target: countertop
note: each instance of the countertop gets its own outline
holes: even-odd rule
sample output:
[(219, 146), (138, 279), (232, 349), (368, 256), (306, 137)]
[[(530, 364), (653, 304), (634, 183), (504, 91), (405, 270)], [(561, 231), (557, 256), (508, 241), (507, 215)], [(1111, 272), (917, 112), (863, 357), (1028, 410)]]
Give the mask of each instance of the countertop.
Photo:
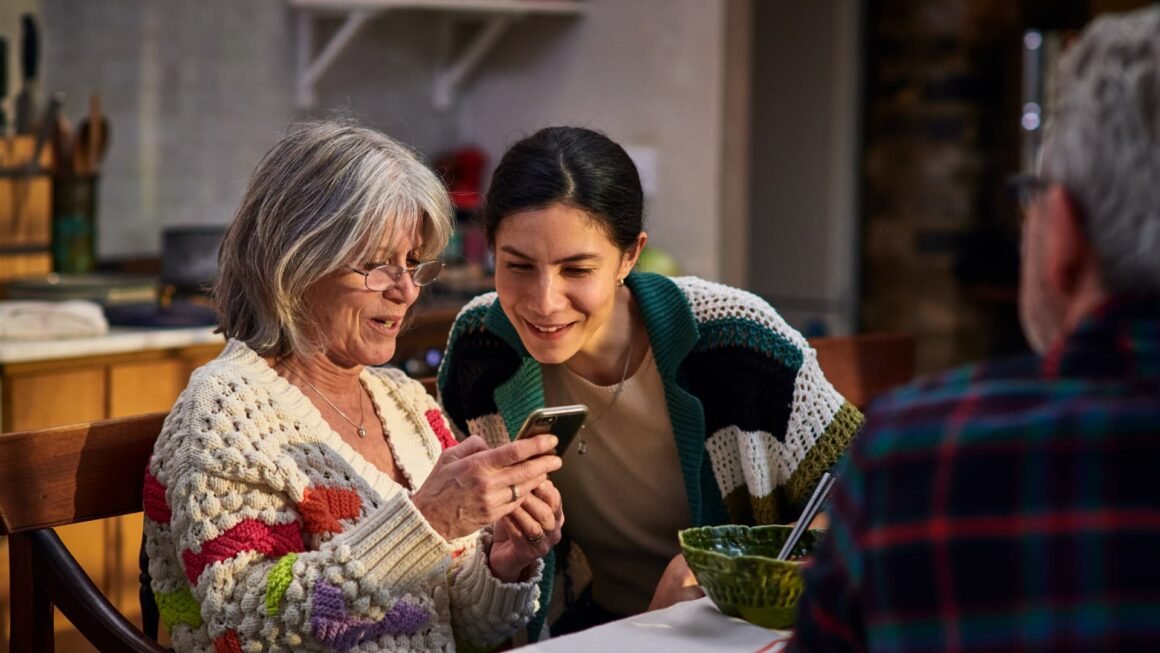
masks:
[[(224, 343), (223, 335), (212, 333), (216, 327), (167, 328), (157, 327), (114, 327), (102, 336), (37, 340), (0, 340), (0, 365), (172, 348), (203, 344)], [(445, 344), (451, 323), (462, 306), (462, 301), (443, 300), (415, 307), (415, 321), (403, 338), (414, 341), (418, 337), (424, 346), (441, 347)], [(423, 339), (423, 334), (427, 334), (429, 342)]]
[(203, 344), (224, 343), (223, 335), (213, 333), (216, 327), (170, 328), (151, 328), (111, 327), (108, 333), (100, 336), (45, 340), (0, 340), (0, 364), (19, 363), (171, 348)]

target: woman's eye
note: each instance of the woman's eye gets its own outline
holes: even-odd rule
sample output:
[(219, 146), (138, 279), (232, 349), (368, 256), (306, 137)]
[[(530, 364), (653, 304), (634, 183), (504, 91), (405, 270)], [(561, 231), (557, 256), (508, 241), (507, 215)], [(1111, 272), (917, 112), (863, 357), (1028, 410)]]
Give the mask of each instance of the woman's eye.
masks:
[(530, 270), (532, 266), (526, 263), (512, 262), (506, 263), (506, 268), (510, 270), (519, 271), (523, 271)]
[(566, 275), (576, 277), (582, 277), (591, 275), (593, 273), (593, 269), (589, 268), (567, 268), (563, 271)]

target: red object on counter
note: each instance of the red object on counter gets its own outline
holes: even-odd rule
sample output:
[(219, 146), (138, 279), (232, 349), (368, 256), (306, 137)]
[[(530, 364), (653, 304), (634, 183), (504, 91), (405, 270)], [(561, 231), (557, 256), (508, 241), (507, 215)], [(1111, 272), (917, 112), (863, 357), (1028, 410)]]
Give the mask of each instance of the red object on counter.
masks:
[(475, 211), (482, 202), (482, 179), (487, 160), (486, 154), (479, 148), (468, 146), (456, 150), (436, 160), (435, 167), (446, 183), (455, 208), (466, 211)]

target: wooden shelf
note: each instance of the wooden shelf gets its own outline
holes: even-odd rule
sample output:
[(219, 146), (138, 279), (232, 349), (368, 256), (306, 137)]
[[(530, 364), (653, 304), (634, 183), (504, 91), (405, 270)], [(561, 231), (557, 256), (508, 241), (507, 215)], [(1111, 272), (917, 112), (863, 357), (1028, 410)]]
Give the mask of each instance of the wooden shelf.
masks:
[(315, 11), (347, 12), (358, 10), (389, 10), (398, 9), (493, 13), (530, 14), (553, 14), (562, 15), (583, 13), (584, 9), (581, 2), (574, 0), (289, 0), (289, 4), (294, 8)]
[[(300, 108), (307, 109), (316, 105), (315, 84), (365, 25), (372, 19), (391, 11), (410, 10), (438, 11), (442, 14), (441, 63), (435, 74), (432, 102), (436, 109), (445, 110), (451, 107), (462, 84), (479, 65), (506, 30), (515, 20), (534, 15), (576, 16), (587, 10), (579, 0), (288, 0), (290, 6), (296, 10), (296, 100)], [(315, 15), (346, 14), (344, 22), (314, 58), (314, 21)], [(482, 24), (469, 41), (457, 53), (453, 47), (451, 19), (456, 16), (476, 16), (482, 18)]]

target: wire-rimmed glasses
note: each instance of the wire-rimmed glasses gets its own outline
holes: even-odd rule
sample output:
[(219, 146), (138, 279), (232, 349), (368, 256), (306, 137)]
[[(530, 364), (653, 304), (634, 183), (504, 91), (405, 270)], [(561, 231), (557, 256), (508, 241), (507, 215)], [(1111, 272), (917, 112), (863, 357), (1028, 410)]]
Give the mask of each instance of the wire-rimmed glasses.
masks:
[(364, 271), (350, 266), (351, 271), (363, 275), (367, 289), (376, 292), (383, 292), (390, 289), (400, 282), (404, 273), (409, 274), (414, 285), (418, 287), (422, 287), (430, 284), (438, 278), (444, 266), (443, 260), (430, 260), (409, 268), (388, 264), (381, 265), (368, 271)]

